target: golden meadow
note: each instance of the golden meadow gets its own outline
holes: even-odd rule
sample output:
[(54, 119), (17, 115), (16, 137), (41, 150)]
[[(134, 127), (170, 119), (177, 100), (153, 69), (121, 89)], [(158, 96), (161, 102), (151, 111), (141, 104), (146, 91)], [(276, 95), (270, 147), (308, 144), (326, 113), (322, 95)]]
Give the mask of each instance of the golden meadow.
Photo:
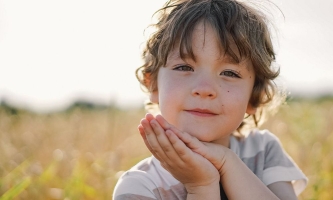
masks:
[[(145, 113), (143, 108), (126, 110), (117, 108), (113, 106), (105, 107), (82, 102), (73, 105), (65, 111), (46, 114), (39, 114), (15, 108), (3, 103), (0, 108), (0, 199), (29, 199), (37, 200), (60, 199), (65, 200), (98, 199), (112, 199), (112, 193), (118, 177), (126, 170), (142, 159), (150, 155), (143, 143), (137, 130), (137, 125)], [(309, 185), (299, 198), (304, 200), (317, 199), (324, 200), (333, 198), (333, 97), (308, 100), (300, 99), (289, 101), (279, 109), (278, 113), (269, 119), (262, 127), (269, 129), (279, 137), (285, 149), (298, 164), (309, 179)]]

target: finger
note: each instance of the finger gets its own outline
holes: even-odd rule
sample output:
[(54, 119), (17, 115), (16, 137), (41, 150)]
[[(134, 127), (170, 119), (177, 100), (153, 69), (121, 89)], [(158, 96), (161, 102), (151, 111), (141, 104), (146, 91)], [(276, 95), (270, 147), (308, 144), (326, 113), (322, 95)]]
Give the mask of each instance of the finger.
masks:
[(155, 134), (151, 126), (149, 121), (148, 120), (144, 118), (144, 120), (143, 118), (140, 122), (140, 124), (143, 128), (143, 130), (146, 135), (146, 137), (150, 135), (153, 135), (154, 137)]
[(148, 121), (150, 121), (156, 118), (152, 115), (153, 114), (147, 113), (145, 117)]
[(141, 122), (141, 124), (143, 128), (145, 135), (145, 137), (150, 147), (150, 149), (153, 155), (160, 160), (161, 158), (166, 157), (158, 141), (154, 131), (150, 124), (150, 122), (146, 119), (142, 119)]
[(173, 126), (166, 121), (163, 116), (159, 115), (158, 115), (155, 117), (158, 122), (162, 127), (165, 131), (166, 130), (172, 128)]
[[(161, 115), (157, 115), (156, 118), (156, 119), (162, 127), (166, 130), (172, 130), (175, 135), (182, 141), (185, 143), (188, 148), (197, 153), (198, 153), (203, 156), (207, 156), (208, 152), (208, 150), (206, 146), (200, 141), (196, 138), (185, 132), (183, 132), (179, 130), (175, 127), (167, 122)], [(182, 153), (184, 152), (179, 152)]]
[(140, 134), (143, 139), (145, 138), (144, 129), (143, 131), (143, 127), (140, 123), (137, 128), (138, 128)]
[(192, 149), (192, 150), (197, 149), (203, 146), (203, 143), (198, 140), (197, 138), (192, 136), (186, 132), (183, 132), (179, 130), (174, 127), (173, 127), (169, 130), (171, 130), (176, 134), (178, 138), (184, 142), (188, 147)]
[[(165, 133), (165, 131), (157, 121), (158, 120), (153, 119), (150, 123), (156, 135), (157, 140), (159, 143), (163, 151), (168, 158), (171, 162), (177, 162), (178, 159), (179, 161), (178, 155)], [(167, 161), (166, 157), (165, 159), (164, 157), (165, 161)]]
[(175, 127), (167, 122), (161, 115), (157, 115), (156, 118), (156, 119), (159, 123), (165, 130), (169, 129), (173, 131), (187, 146), (193, 150), (193, 149), (197, 149), (203, 146), (205, 145), (197, 139), (198, 138), (192, 136), (189, 134), (185, 132), (183, 132), (179, 130)]
[(143, 138), (143, 140), (146, 146), (151, 153), (153, 153), (153, 152), (148, 141), (147, 142), (146, 134), (145, 134), (143, 126), (140, 124), (138, 127), (138, 129), (142, 138)]
[(193, 161), (193, 151), (186, 146), (184, 142), (180, 140), (174, 132), (170, 130), (168, 130), (167, 129), (166, 134), (170, 141), (173, 147), (183, 162), (187, 163)]
[(210, 157), (209, 156), (209, 150), (207, 146), (202, 142), (200, 141), (195, 137), (191, 135), (186, 132), (182, 132), (177, 129), (173, 127), (171, 129), (179, 139), (183, 141), (186, 145), (188, 147), (193, 151), (201, 155), (206, 158)]

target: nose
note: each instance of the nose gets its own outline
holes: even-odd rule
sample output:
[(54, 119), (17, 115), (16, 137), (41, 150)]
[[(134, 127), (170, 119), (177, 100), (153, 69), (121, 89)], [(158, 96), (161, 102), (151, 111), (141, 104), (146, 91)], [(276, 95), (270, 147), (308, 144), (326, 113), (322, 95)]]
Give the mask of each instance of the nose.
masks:
[(215, 98), (217, 94), (215, 89), (213, 85), (205, 81), (206, 82), (201, 82), (195, 85), (195, 86), (192, 90), (192, 96), (195, 96), (203, 98), (211, 98), (211, 99)]

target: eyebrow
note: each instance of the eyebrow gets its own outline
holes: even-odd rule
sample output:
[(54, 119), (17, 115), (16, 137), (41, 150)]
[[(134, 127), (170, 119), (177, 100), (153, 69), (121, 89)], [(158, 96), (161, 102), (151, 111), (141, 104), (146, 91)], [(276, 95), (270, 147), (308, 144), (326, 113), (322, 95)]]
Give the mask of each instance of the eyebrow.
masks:
[[(220, 58), (216, 59), (222, 62), (224, 62), (232, 64), (238, 64), (241, 62), (236, 61), (233, 57), (228, 54), (224, 53), (221, 53), (221, 54)], [(168, 59), (192, 59), (193, 60), (189, 54), (188, 53), (184, 53), (184, 54), (183, 58), (181, 58), (180, 53), (179, 51), (170, 51), (170, 55), (169, 53)]]
[(224, 55), (221, 60), (227, 63), (234, 64), (239, 64), (239, 62), (238, 62), (232, 57), (228, 54), (224, 54)]

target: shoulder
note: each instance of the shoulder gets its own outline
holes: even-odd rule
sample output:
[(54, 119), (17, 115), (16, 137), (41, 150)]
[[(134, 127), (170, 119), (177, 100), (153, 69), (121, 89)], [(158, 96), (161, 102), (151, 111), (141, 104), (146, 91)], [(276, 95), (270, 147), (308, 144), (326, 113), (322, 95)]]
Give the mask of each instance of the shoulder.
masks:
[(267, 130), (259, 130), (255, 129), (248, 134), (244, 137), (239, 139), (232, 138), (232, 143), (234, 146), (233, 148), (246, 165), (267, 185), (281, 181), (292, 182), (296, 194), (299, 194), (305, 187), (307, 183), (307, 179), (306, 177), (293, 160), (284, 149), (279, 139), (274, 134)]
[(289, 155), (285, 152), (281, 143), (277, 136), (274, 135), (274, 134), (267, 130), (254, 130), (244, 139), (252, 149), (256, 149), (258, 153), (259, 152), (263, 152), (264, 154), (265, 164), (264, 168), (266, 169), (271, 167), (280, 166), (289, 167), (294, 165), (293, 161), (292, 160)]
[(114, 189), (113, 196), (114, 199), (126, 199), (130, 195), (132, 199), (144, 199), (146, 199), (142, 197), (150, 198), (154, 198), (153, 190), (155, 186), (154, 185), (154, 175), (153, 171), (155, 171), (152, 158), (152, 156), (141, 161), (130, 169), (122, 174), (117, 183)]
[(169, 199), (163, 197), (172, 197), (173, 193), (178, 194), (184, 194), (183, 185), (161, 166), (158, 160), (152, 156), (143, 160), (124, 173), (119, 179), (114, 189), (113, 196), (114, 200), (129, 199), (141, 199), (145, 200), (156, 199)]
[(257, 129), (253, 129), (247, 136), (245, 136), (244, 140), (245, 140), (252, 143), (258, 143), (258, 142), (264, 145), (272, 141), (279, 142), (279, 140), (277, 136), (276, 136), (268, 130), (267, 129), (261, 130)]
[(284, 153), (284, 151), (281, 143), (278, 137), (276, 136), (268, 130), (259, 130), (257, 129), (250, 132), (246, 139), (248, 144), (251, 145), (251, 148), (255, 148), (256, 145), (257, 147), (256, 149), (259, 151), (264, 151), (266, 159), (269, 154), (270, 153), (275, 154), (279, 154)]
[(231, 149), (237, 154), (241, 157), (253, 157), (257, 155), (257, 154), (261, 152), (265, 152), (266, 149), (273, 144), (280, 144), (280, 142), (278, 138), (268, 130), (262, 130), (254, 129), (245, 136), (240, 138), (232, 137), (230, 142), (231, 144)]

